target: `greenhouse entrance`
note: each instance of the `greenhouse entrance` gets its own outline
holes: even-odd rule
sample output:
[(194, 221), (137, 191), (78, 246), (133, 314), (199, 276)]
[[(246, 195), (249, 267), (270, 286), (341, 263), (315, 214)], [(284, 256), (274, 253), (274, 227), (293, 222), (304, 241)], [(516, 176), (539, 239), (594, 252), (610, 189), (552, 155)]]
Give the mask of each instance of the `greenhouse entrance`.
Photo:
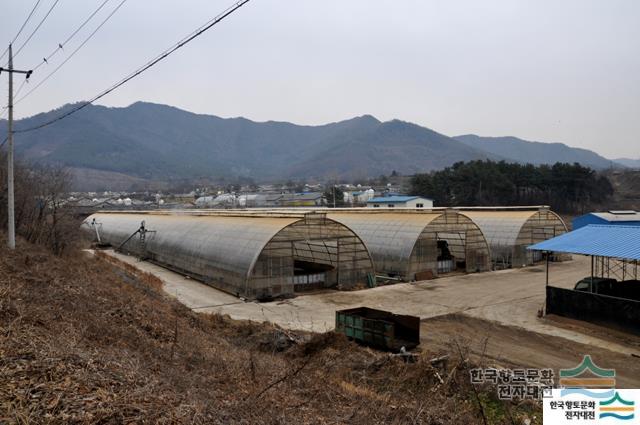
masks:
[(448, 231), (446, 232), (436, 232), (436, 237), (438, 253), (438, 263), (437, 268), (438, 274), (450, 273), (459, 270), (466, 271), (467, 244), (466, 239), (466, 231), (460, 231), (456, 232)]
[(301, 292), (336, 286), (337, 282), (336, 270), (339, 260), (339, 240), (331, 240), (309, 241), (302, 241), (292, 242), (294, 268), (293, 272), (293, 283), (295, 292)]
[[(533, 264), (543, 259), (542, 253), (533, 253), (526, 248), (531, 245), (565, 233), (567, 229), (562, 219), (547, 207), (542, 206), (538, 207), (517, 207), (460, 209), (460, 212), (471, 219), (481, 229), (490, 245), (493, 269), (502, 269), (514, 267), (522, 267)], [(555, 260), (562, 260), (563, 256), (557, 256)]]
[(490, 269), (489, 250), (487, 242), (479, 228), (467, 217), (454, 211), (427, 211), (397, 210), (393, 212), (383, 211), (361, 211), (332, 211), (329, 217), (349, 227), (364, 241), (370, 251), (375, 263), (376, 274), (407, 281), (431, 279), (439, 274), (459, 270), (469, 272), (485, 271)]

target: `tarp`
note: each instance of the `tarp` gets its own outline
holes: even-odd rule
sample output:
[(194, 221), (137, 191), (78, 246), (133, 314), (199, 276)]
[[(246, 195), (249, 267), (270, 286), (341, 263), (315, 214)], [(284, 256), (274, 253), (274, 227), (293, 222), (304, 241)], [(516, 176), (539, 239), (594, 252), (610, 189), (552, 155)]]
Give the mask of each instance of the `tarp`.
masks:
[(592, 293), (548, 286), (546, 290), (546, 313), (559, 315), (603, 325), (610, 326), (640, 334), (640, 301), (631, 300)]
[(529, 250), (561, 252), (566, 253), (579, 254), (635, 260), (640, 260), (640, 227), (636, 226), (602, 225), (589, 225), (584, 227), (536, 244), (529, 246)]

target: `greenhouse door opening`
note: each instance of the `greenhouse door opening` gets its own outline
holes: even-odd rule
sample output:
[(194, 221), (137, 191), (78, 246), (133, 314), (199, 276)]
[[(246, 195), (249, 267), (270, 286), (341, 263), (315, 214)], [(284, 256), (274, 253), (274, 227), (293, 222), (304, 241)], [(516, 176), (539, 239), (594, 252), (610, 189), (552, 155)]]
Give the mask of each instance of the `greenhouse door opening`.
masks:
[(452, 231), (446, 232), (438, 232), (436, 235), (437, 241), (438, 255), (437, 259), (438, 263), (437, 270), (438, 274), (448, 273), (458, 270), (466, 270), (466, 244), (466, 232), (462, 231), (458, 232)]
[(336, 271), (339, 257), (338, 240), (323, 240), (319, 241), (307, 240), (292, 242), (294, 269), (293, 283), (295, 292), (299, 292), (319, 289), (327, 287), (332, 287), (337, 284), (336, 277)]
[(327, 273), (332, 271), (336, 268), (330, 265), (316, 263), (300, 260), (294, 260), (294, 275), (293, 279), (294, 285), (294, 290), (298, 292), (315, 289), (319, 289), (324, 287), (327, 280)]
[[(552, 238), (556, 236), (555, 227), (531, 227), (531, 244), (541, 242)], [(535, 263), (543, 261), (543, 252), (534, 250), (527, 250), (526, 253), (529, 263)]]

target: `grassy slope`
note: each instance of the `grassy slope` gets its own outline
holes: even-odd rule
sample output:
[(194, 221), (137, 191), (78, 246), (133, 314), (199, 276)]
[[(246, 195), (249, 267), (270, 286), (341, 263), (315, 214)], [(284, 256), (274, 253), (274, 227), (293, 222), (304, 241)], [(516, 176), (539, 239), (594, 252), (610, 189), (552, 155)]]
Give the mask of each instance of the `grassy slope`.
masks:
[[(444, 377), (450, 376), (446, 385), (440, 385), (428, 361), (408, 365), (387, 355), (362, 348), (332, 334), (310, 336), (300, 335), (306, 342), (288, 345), (282, 331), (266, 324), (237, 322), (220, 316), (198, 315), (164, 296), (154, 278), (129, 275), (116, 270), (101, 260), (81, 257), (55, 258), (36, 247), (22, 243), (14, 254), (0, 247), (0, 423), (382, 423), (482, 423), (468, 383), (467, 364), (452, 361), (456, 372), (441, 371)], [(509, 423), (498, 403), (487, 400), (487, 414), (495, 415), (498, 423)]]

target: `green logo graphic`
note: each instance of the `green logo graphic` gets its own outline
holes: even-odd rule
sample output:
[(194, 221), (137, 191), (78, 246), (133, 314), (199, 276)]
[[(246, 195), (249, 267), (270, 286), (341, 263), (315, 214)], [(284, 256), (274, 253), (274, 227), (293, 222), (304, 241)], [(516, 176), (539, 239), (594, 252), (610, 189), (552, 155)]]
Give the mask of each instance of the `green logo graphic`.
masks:
[[(616, 390), (615, 396), (608, 400), (599, 402), (600, 411), (599, 418), (605, 418), (609, 417), (621, 420), (630, 420), (634, 418), (635, 402), (622, 399)], [(618, 405), (614, 404), (618, 401)]]
[[(572, 369), (561, 369), (559, 384), (564, 387), (574, 388), (578, 387), (583, 388), (615, 388), (615, 379), (616, 373), (614, 369), (607, 369), (601, 368), (594, 363), (590, 355), (585, 355), (581, 363), (576, 367)], [(588, 377), (580, 376), (588, 371), (595, 377)]]

